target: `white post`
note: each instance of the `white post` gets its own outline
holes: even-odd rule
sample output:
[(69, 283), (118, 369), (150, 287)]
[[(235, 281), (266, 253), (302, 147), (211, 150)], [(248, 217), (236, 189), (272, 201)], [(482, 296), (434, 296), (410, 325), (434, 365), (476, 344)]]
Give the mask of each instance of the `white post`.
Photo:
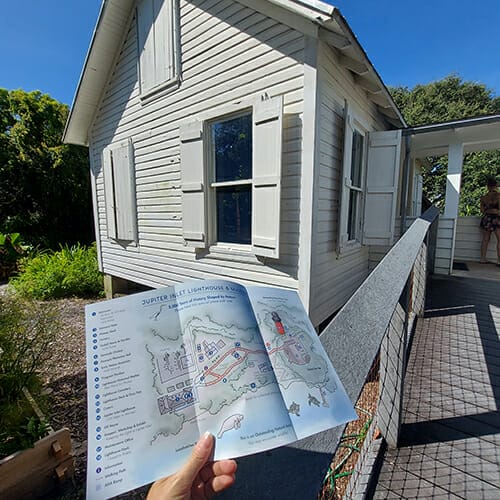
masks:
[(449, 144), (448, 157), (448, 168), (446, 192), (444, 217), (453, 219), (453, 233), (450, 257), (449, 273), (452, 274), (455, 246), (456, 230), (458, 214), (460, 191), (461, 177), (463, 162), (463, 143), (453, 143)]
[(449, 145), (448, 156), (448, 169), (446, 191), (445, 206), (444, 217), (456, 219), (458, 216), (458, 211), (460, 191), (461, 176), (463, 163), (463, 143), (454, 143)]

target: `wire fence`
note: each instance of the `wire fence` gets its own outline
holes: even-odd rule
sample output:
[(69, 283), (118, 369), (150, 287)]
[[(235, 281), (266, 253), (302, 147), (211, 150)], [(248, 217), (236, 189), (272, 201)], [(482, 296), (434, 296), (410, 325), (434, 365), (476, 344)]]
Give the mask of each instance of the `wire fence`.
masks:
[[(351, 434), (348, 427), (341, 438), (334, 460), (327, 473), (320, 498), (324, 499), (351, 498), (366, 498), (369, 487), (370, 472), (377, 455), (382, 450), (382, 444), (392, 448), (398, 446), (403, 413), (404, 378), (417, 318), (424, 313), (427, 278), (432, 268), (433, 251), (435, 234), (434, 227), (437, 223), (437, 213), (433, 211), (427, 214), (427, 230), (413, 242), (418, 248), (406, 280), (394, 304), (389, 298), (390, 291), (385, 293), (387, 308), (392, 311), (378, 350), (365, 382), (356, 406), (361, 422), (355, 434)], [(374, 379), (378, 379), (378, 391), (370, 405), (371, 411), (370, 419), (363, 418), (364, 393)], [(388, 273), (390, 267), (394, 266), (394, 259), (402, 258), (396, 245), (380, 264), (383, 275)], [(345, 447), (349, 448), (349, 440), (355, 436), (355, 444), (349, 451), (349, 459), (355, 453), (357, 461), (346, 466), (348, 461), (338, 457), (347, 456), (344, 452)], [(407, 239), (413, 239), (412, 234), (414, 230), (410, 228)], [(391, 281), (387, 279), (386, 284), (390, 285)], [(366, 283), (361, 288), (361, 294)], [(377, 440), (380, 436), (384, 440)]]
[[(431, 268), (435, 246), (433, 238), (439, 210), (432, 208), (414, 222), (320, 335), (320, 340), (333, 363), (351, 401), (357, 401), (367, 381), (377, 377), (372, 370), (376, 370), (376, 361), (380, 354), (379, 386), (372, 397), (376, 402), (376, 408), (367, 408), (362, 404), (357, 404), (358, 413), (368, 412), (367, 421), (353, 432), (339, 427), (314, 435), (288, 446), (239, 460), (238, 481), (229, 494), (220, 498), (252, 499), (257, 496), (261, 499), (294, 498), (315, 499), (320, 495), (327, 495), (324, 485), (345, 477), (350, 479), (346, 494), (349, 498), (363, 496), (369, 486), (369, 477), (364, 471), (369, 468), (383, 440), (374, 438), (378, 428), (389, 445), (397, 446), (403, 406), (404, 376), (415, 320), (423, 310), (427, 275)], [(345, 474), (332, 463), (332, 456), (338, 448), (342, 454), (338, 463), (347, 464), (359, 457), (352, 473)]]

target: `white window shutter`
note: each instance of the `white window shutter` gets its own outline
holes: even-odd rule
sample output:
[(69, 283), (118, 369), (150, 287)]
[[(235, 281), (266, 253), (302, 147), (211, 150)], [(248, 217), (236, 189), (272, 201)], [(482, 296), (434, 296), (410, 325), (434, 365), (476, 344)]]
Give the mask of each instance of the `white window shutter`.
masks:
[(183, 229), (183, 236), (187, 245), (197, 248), (206, 248), (208, 241), (206, 227), (205, 173), (204, 162), (203, 133), (203, 123), (198, 121), (181, 124), (180, 130), (181, 150), (181, 177)]
[(116, 238), (120, 240), (133, 241), (137, 241), (137, 213), (136, 204), (135, 181), (134, 155), (132, 139), (122, 143), (118, 146), (112, 148), (112, 156), (113, 174), (115, 193)]
[(252, 250), (256, 255), (278, 259), (279, 257), (280, 213), (280, 198), (282, 151), (283, 111), (283, 100), (282, 96), (259, 101), (253, 107), (253, 143), (252, 152), (253, 156), (252, 189)]
[(348, 103), (345, 100), (344, 107), (344, 129), (343, 152), (343, 157), (341, 169), (341, 181), (339, 193), (339, 213), (338, 226), (337, 249), (337, 253), (340, 253), (348, 240), (348, 225), (349, 203), (349, 189), (351, 185), (351, 172), (352, 150), (352, 145), (354, 129), (353, 125), (352, 116), (350, 115)]
[(170, 16), (170, 8), (171, 0), (153, 0), (154, 37), (155, 85), (159, 84), (170, 79), (169, 73), (170, 67), (169, 61), (171, 57), (170, 45), (169, 41), (171, 17)]
[(140, 64), (140, 78), (141, 92), (144, 93), (152, 89), (155, 85), (155, 33), (154, 0), (140, 0), (137, 5), (137, 22), (138, 40)]
[(117, 235), (116, 228), (116, 223), (115, 202), (114, 189), (113, 166), (111, 152), (110, 148), (105, 148), (102, 155), (102, 159), (104, 180), (105, 204), (107, 232), (108, 238), (116, 239)]
[(369, 137), (367, 180), (363, 240), (363, 244), (389, 245), (393, 243), (399, 173), (401, 161), (401, 130), (391, 131), (370, 132)]

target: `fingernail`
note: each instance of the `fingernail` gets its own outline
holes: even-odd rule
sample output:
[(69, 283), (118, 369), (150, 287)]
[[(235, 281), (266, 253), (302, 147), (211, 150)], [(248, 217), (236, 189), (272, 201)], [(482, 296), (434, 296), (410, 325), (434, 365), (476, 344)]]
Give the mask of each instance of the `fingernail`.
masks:
[(206, 431), (200, 438), (197, 444), (197, 446), (200, 451), (209, 449), (211, 447), (212, 439), (212, 434), (208, 431)]

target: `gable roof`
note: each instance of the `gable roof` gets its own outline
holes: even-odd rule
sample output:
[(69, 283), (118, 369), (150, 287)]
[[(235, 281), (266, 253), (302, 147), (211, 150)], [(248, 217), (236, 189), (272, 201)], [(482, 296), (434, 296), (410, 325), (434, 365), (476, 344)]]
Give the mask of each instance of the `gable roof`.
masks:
[[(318, 0), (236, 0), (239, 2), (261, 12), (278, 21), (316, 36), (338, 51), (340, 63), (353, 73), (354, 81), (366, 91), (368, 96), (378, 107), (380, 111), (395, 128), (405, 127), (405, 121), (380, 77), (346, 21), (337, 8)], [(68, 118), (63, 136), (63, 142), (84, 145), (88, 145), (88, 134), (103, 93), (131, 20), (135, 0), (103, 0), (99, 14)], [(294, 23), (298, 19), (306, 22)]]

